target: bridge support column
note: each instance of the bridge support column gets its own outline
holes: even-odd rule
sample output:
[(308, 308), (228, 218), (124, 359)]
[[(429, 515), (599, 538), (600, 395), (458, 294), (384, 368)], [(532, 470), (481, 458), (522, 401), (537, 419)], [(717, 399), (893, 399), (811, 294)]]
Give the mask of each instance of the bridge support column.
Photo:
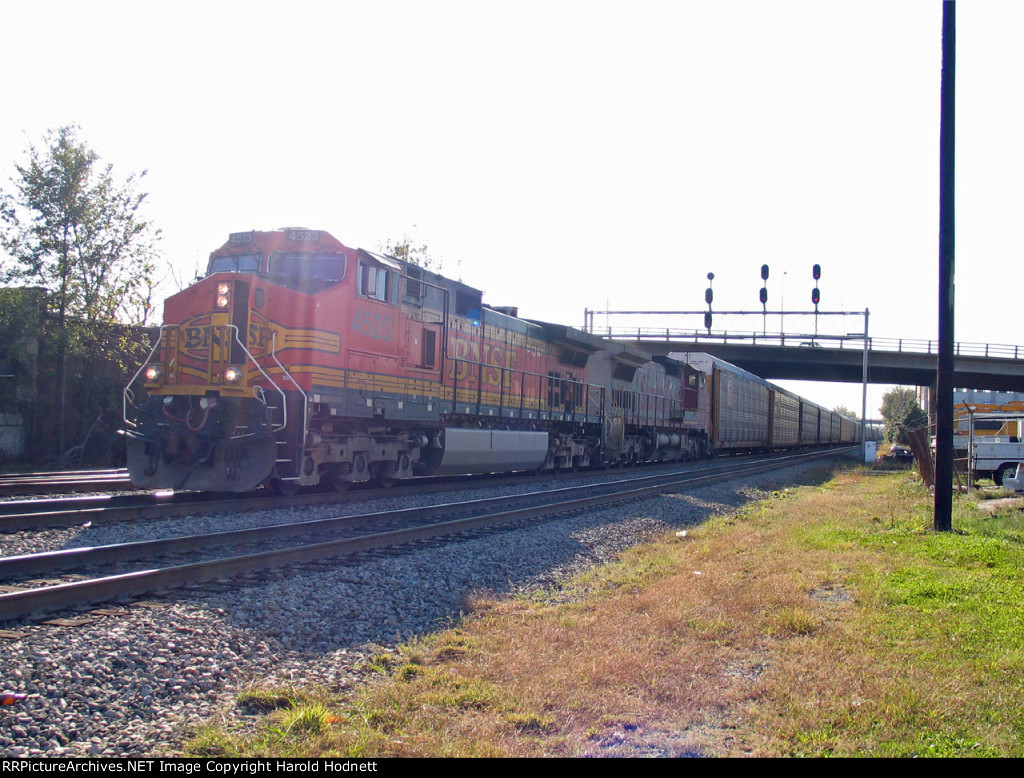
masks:
[(937, 388), (934, 380), (930, 385), (920, 386), (917, 389), (919, 403), (927, 415), (929, 424), (933, 427), (937, 424), (937, 418), (934, 400)]

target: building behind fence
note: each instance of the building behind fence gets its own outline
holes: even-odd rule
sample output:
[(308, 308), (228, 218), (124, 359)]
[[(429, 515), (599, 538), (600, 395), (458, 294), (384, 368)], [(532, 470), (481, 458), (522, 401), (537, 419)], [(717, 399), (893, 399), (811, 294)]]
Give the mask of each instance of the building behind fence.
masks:
[(84, 347), (68, 356), (63, 437), (60, 430), (57, 339), (60, 325), (47, 309), (48, 292), (41, 288), (4, 288), (0, 290), (0, 468), (44, 468), (65, 466), (112, 467), (123, 463), (123, 444), (117, 432), (121, 425), (121, 389), (137, 368), (155, 337), (155, 329), (119, 326), (90, 328)]

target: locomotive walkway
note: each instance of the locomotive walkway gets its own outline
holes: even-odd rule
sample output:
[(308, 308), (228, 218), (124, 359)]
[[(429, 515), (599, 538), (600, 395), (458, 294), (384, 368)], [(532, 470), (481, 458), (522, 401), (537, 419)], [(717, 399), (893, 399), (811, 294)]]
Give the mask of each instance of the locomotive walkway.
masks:
[[(706, 352), (767, 379), (787, 379), (861, 383), (863, 367), (863, 341), (826, 336), (819, 337), (748, 333), (721, 333), (701, 331), (655, 330), (597, 331), (593, 333), (629, 343), (658, 356), (674, 352)], [(955, 386), (1000, 391), (1024, 391), (1024, 346), (970, 343), (958, 343), (955, 347)], [(931, 386), (935, 381), (938, 347), (936, 341), (879, 338), (870, 338), (868, 357), (868, 383)]]

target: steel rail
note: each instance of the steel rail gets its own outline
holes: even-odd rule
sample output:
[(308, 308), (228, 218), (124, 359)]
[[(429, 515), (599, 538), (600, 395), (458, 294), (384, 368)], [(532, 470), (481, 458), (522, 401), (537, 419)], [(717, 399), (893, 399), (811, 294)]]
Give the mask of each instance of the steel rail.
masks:
[[(94, 546), (87, 546), (21, 555), (0, 557), (0, 582), (37, 574), (130, 560), (148, 556), (174, 554), (201, 550), (212, 547), (263, 541), (296, 535), (331, 532), (343, 526), (360, 522), (376, 523), (414, 519), (440, 513), (489, 510), (532, 500), (557, 498), (562, 501), (582, 498), (594, 492), (613, 491), (625, 485), (645, 484), (647, 489), (659, 488), (660, 483), (679, 484), (681, 473), (657, 474), (477, 500), (446, 503), (339, 517), (335, 517), (194, 535)], [(736, 468), (734, 463), (700, 471), (700, 477), (709, 478), (729, 473)], [(773, 458), (769, 462), (791, 464), (792, 454)], [(690, 472), (686, 477), (698, 477)]]
[[(265, 492), (243, 493), (211, 497), (203, 493), (176, 493), (159, 497), (151, 494), (128, 497), (107, 495), (77, 496), (56, 501), (44, 500), (25, 500), (0, 502), (0, 534), (54, 528), (70, 528), (90, 522), (94, 524), (159, 519), (224, 511), (262, 510), (289, 507), (319, 506), (386, 496), (394, 497), (414, 489), (417, 494), (451, 490), (456, 480), (469, 489), (484, 483), (488, 486), (522, 482), (525, 473), (452, 479), (451, 477), (412, 479), (390, 488), (362, 489), (344, 492), (303, 492), (290, 496), (274, 496)], [(557, 472), (544, 475), (555, 479), (579, 476), (569, 472)], [(676, 467), (683, 463), (661, 463), (662, 467)], [(61, 508), (64, 503), (71, 504), (69, 508)], [(120, 504), (125, 499), (130, 500), (129, 504)], [(597, 475), (602, 471), (589, 471)]]
[(133, 488), (131, 482), (126, 472), (109, 471), (93, 473), (68, 473), (10, 474), (0, 477), (0, 495), (11, 495), (47, 494), (57, 492), (94, 491), (100, 489), (112, 489), (125, 490)]
[[(389, 489), (366, 489), (344, 492), (303, 492), (290, 496), (274, 496), (265, 492), (243, 493), (214, 497), (201, 493), (177, 493), (160, 497), (150, 494), (127, 497), (108, 495), (77, 496), (58, 500), (25, 500), (0, 502), (0, 534), (56, 528), (70, 528), (88, 524), (151, 520), (224, 511), (265, 510), (283, 506), (290, 507), (321, 506), (358, 499), (373, 499), (379, 496), (397, 496), (412, 488), (419, 494), (450, 490), (454, 484), (451, 476), (434, 479), (413, 479)], [(469, 487), (482, 480), (489, 486), (522, 482), (523, 473), (495, 476), (476, 476), (469, 479)], [(579, 475), (566, 472), (546, 474), (547, 478), (564, 478)], [(675, 467), (685, 463), (661, 463), (662, 466)], [(129, 500), (128, 504), (119, 504), (124, 500)], [(703, 467), (714, 466), (704, 462)], [(66, 503), (72, 507), (61, 508)]]
[(8, 479), (39, 479), (48, 478), (54, 476), (73, 476), (86, 477), (110, 475), (114, 475), (127, 476), (127, 468), (107, 468), (103, 469), (69, 470), (49, 471), (17, 472), (0, 474), (0, 483), (4, 483)]

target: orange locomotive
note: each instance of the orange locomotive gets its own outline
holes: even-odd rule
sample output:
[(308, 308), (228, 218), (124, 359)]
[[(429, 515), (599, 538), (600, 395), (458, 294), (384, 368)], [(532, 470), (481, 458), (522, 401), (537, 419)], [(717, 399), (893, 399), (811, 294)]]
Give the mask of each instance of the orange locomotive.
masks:
[[(708, 401), (702, 372), (668, 358), (655, 362), (637, 350), (564, 326), (518, 319), (513, 310), (486, 307), (478, 290), (393, 257), (347, 247), (322, 230), (288, 229), (234, 234), (211, 255), (206, 278), (166, 300), (160, 339), (125, 393), (129, 472), (140, 487), (245, 491), (266, 482), (284, 492), (325, 482), (338, 488), (373, 479), (384, 484), (419, 475), (585, 467), (593, 464), (689, 458), (708, 454)], [(136, 406), (132, 386), (141, 378), (148, 398)]]

